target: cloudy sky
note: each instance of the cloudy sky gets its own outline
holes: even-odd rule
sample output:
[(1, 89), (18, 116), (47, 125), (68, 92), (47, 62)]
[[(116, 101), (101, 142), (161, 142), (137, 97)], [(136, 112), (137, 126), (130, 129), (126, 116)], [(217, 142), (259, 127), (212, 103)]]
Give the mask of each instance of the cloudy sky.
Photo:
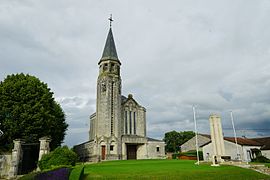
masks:
[(8, 74), (24, 72), (36, 76), (42, 81), (48, 84), (54, 93), (56, 99), (64, 109), (69, 126), (64, 144), (71, 146), (88, 140), (89, 115), (95, 112), (96, 86), (98, 71), (97, 64), (101, 57), (109, 27), (108, 18), (112, 12), (114, 18), (113, 31), (119, 58), (122, 64), (121, 71), (124, 96), (132, 92), (135, 99), (147, 109), (147, 135), (154, 138), (164, 138), (164, 133), (172, 130), (181, 131), (194, 129), (192, 107), (193, 103), (197, 108), (198, 131), (202, 133), (209, 133), (209, 127), (208, 118), (211, 113), (219, 113), (222, 117), (223, 130), (226, 136), (232, 136), (232, 128), (230, 118), (230, 110), (234, 112), (235, 125), (239, 136), (253, 137), (258, 136), (270, 136), (270, 20), (270, 0), (208, 0), (200, 1), (190, 0), (150, 1), (140, 0), (111, 1), (98, 0), (0, 0), (0, 78), (1, 82)]

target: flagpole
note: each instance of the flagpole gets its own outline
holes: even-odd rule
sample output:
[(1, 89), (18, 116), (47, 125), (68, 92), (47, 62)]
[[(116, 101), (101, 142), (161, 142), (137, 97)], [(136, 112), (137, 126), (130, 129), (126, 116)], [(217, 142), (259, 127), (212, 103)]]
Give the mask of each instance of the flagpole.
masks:
[(237, 151), (237, 159), (241, 158), (238, 156), (240, 156), (239, 152), (237, 139), (236, 134), (236, 132), (234, 124), (233, 112), (232, 111), (230, 112), (231, 116), (231, 120), (234, 133), (235, 142)]
[(195, 133), (196, 145), (197, 161), (197, 165), (199, 165), (199, 153), (198, 150), (199, 152), (198, 147), (198, 138), (197, 133), (198, 135), (197, 131), (197, 127), (196, 116), (195, 106), (193, 104), (192, 110), (193, 108), (193, 116), (195, 129)]

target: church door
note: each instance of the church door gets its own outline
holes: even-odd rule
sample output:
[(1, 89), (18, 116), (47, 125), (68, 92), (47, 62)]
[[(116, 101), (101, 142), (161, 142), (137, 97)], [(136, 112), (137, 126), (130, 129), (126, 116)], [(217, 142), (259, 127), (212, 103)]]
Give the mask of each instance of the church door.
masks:
[(105, 154), (106, 150), (104, 144), (102, 147), (102, 158), (100, 159), (105, 160), (105, 156), (106, 152)]
[(137, 159), (137, 145), (127, 145), (127, 158), (128, 160), (133, 159)]

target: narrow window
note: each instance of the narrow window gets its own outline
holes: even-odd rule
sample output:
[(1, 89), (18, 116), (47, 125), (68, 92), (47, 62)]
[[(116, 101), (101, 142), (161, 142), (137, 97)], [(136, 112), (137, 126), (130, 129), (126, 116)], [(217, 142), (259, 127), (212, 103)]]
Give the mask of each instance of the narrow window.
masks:
[(156, 151), (159, 152), (160, 152), (160, 147), (156, 147)]
[(112, 82), (111, 87), (111, 135), (113, 135), (114, 131), (113, 132), (114, 122), (114, 114), (113, 109), (114, 111), (113, 107), (115, 107), (113, 105), (114, 101), (113, 97), (114, 99), (114, 93), (113, 95), (114, 89), (114, 82)]
[(111, 63), (110, 66), (110, 71), (109, 69), (110, 72), (114, 71), (114, 63)]
[(127, 121), (128, 123), (127, 118), (127, 111), (125, 111), (125, 134), (127, 134), (128, 128)]
[(112, 145), (110, 145), (110, 151), (113, 151), (114, 146)]
[(136, 134), (136, 112), (133, 113), (134, 129), (134, 134)]
[(133, 112), (129, 111), (129, 118), (130, 130), (130, 134), (132, 134), (132, 113)]
[(105, 72), (108, 68), (108, 64), (106, 62), (103, 67), (103, 69)]

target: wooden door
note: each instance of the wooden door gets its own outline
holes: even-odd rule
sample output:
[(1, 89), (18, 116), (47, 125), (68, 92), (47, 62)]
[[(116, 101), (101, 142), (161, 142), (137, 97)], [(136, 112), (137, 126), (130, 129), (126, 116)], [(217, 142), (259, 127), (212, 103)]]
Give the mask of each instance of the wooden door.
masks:
[(127, 158), (128, 160), (133, 159), (137, 159), (137, 145), (127, 145)]
[(105, 160), (106, 150), (105, 146), (103, 144), (102, 149), (102, 158), (100, 159)]

